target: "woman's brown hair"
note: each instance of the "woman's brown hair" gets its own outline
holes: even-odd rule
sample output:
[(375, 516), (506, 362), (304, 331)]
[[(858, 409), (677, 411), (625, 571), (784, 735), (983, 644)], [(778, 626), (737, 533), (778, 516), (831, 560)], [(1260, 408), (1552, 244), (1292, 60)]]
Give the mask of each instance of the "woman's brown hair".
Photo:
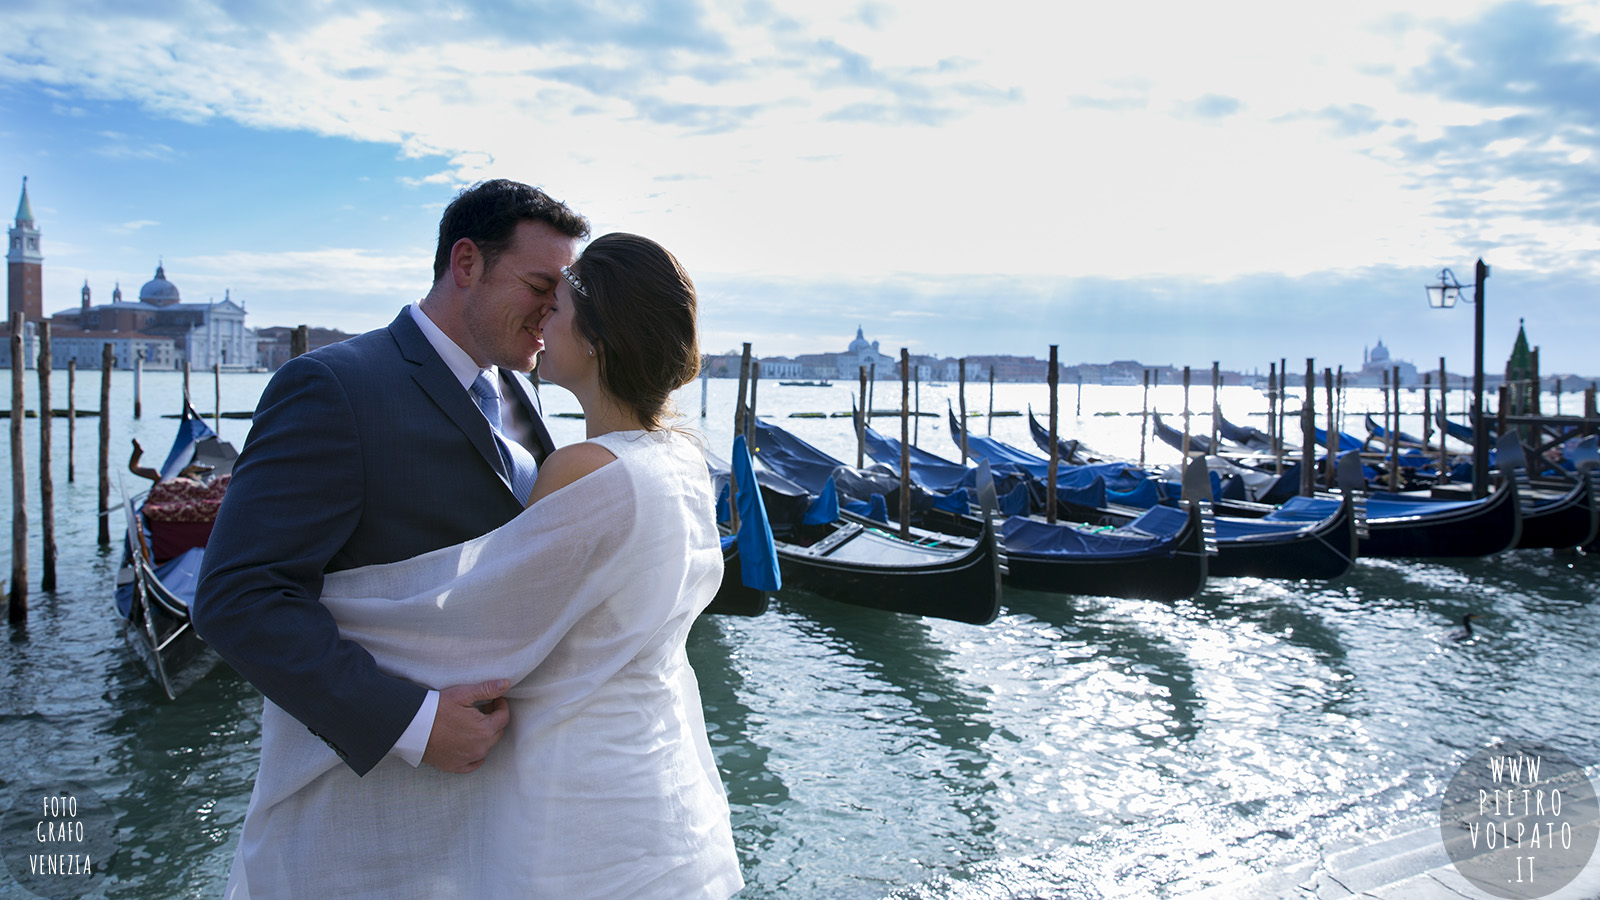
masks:
[(697, 301), (694, 284), (673, 255), (655, 241), (634, 234), (610, 233), (593, 241), (570, 268), (583, 286), (582, 293), (574, 292), (575, 321), (580, 335), (595, 345), (601, 387), (631, 409), (647, 430), (661, 429), (667, 416), (671, 392), (695, 379), (701, 367), (696, 325)]

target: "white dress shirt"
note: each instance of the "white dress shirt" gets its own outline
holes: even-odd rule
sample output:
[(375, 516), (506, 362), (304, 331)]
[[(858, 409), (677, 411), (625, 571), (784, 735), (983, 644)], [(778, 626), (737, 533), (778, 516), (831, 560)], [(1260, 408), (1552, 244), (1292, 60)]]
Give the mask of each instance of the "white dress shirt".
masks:
[[(425, 337), (466, 391), (485, 368), (480, 366), (430, 319), (418, 302), (409, 306), (411, 316)], [(437, 711), (440, 693), (430, 689), (412, 721), (390, 752), (414, 767), (420, 765)], [(502, 423), (498, 423), (502, 434), (529, 447), (535, 447), (531, 415), (517, 402), (505, 402), (505, 391), (497, 376), (490, 380), (501, 393)], [(494, 365), (486, 369), (499, 377)]]

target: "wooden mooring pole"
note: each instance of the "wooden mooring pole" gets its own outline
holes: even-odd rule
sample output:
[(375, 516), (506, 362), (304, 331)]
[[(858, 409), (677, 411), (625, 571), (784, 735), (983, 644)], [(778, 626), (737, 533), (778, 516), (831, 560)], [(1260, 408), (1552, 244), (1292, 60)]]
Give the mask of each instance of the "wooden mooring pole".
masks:
[[(1332, 368), (1325, 367), (1324, 374), (1326, 410), (1326, 416), (1329, 426), (1330, 432), (1337, 430), (1334, 424), (1335, 420), (1335, 397), (1334, 374)], [(1329, 490), (1333, 490), (1336, 486), (1336, 453), (1330, 452), (1327, 457), (1324, 485)]]
[[(110, 510), (110, 418), (109, 409), (114, 352), (111, 342), (102, 345), (99, 432), (99, 480), (98, 507), (99, 511), (98, 544), (106, 548), (111, 543), (109, 522)], [(188, 401), (187, 380), (187, 362), (185, 368), (185, 400)]]
[[(1314, 440), (1315, 384), (1314, 359), (1308, 358), (1306, 362), (1305, 381), (1305, 389), (1301, 413), (1303, 448), (1300, 491), (1302, 496), (1311, 496), (1315, 489), (1315, 447)], [(1329, 422), (1328, 445), (1330, 454), (1334, 453), (1337, 441)]]
[(308, 326), (301, 324), (291, 334), (290, 339), (291, 343), (290, 352), (292, 357), (297, 357), (309, 352)]
[(1140, 469), (1144, 468), (1146, 459), (1146, 447), (1148, 436), (1149, 414), (1149, 394), (1151, 379), (1151, 372), (1147, 367), (1143, 372), (1143, 397), (1141, 421), (1139, 460)]
[(1269, 363), (1268, 393), (1268, 429), (1269, 439), (1275, 450), (1275, 474), (1281, 475), (1283, 464), (1283, 437), (1278, 425), (1278, 409), (1279, 399), (1277, 369), (1276, 363)]
[(38, 326), (39, 352), (37, 363), (39, 390), (40, 485), (42, 546), (40, 590), (44, 592), (52, 592), (56, 590), (57, 576), (56, 568), (57, 552), (55, 533), (53, 473), (51, 460), (53, 411), (50, 379), (53, 360), (50, 322), (40, 322)]
[(855, 423), (855, 429), (858, 447), (857, 460), (857, 468), (864, 468), (864, 460), (865, 428), (869, 413), (867, 406), (869, 402), (868, 389), (868, 367), (864, 366), (858, 366), (859, 390), (859, 400), (860, 410)]
[(133, 416), (137, 420), (142, 418), (142, 374), (144, 355), (144, 351), (140, 350), (135, 352), (133, 380), (134, 393)]
[(12, 389), (10, 429), (13, 476), (13, 540), (11, 580), (9, 595), (9, 619), (13, 624), (26, 621), (28, 609), (27, 518), (26, 479), (23, 442), (24, 400), (24, 349), (23, 332), (26, 321), (22, 312), (12, 314), (10, 341), (12, 372)]
[(1191, 371), (1189, 366), (1184, 366), (1182, 375), (1183, 421), (1183, 431), (1181, 444), (1182, 466), (1187, 467), (1190, 450), (1191, 424), (1190, 394), (1191, 380)]
[(68, 360), (67, 368), (68, 386), (68, 453), (67, 470), (69, 483), (75, 483), (75, 423), (77, 415), (75, 400), (76, 357)]
[(1047, 472), (1046, 518), (1048, 523), (1055, 524), (1057, 520), (1057, 489), (1059, 460), (1058, 439), (1058, 345), (1051, 345), (1049, 355), (1048, 383), (1049, 387), (1049, 461)]
[(967, 434), (967, 413), (965, 396), (966, 368), (967, 359), (963, 357), (958, 362), (958, 397), (960, 421), (960, 440), (961, 460), (964, 466), (969, 457)]
[(902, 348), (901, 356), (902, 386), (901, 409), (901, 448), (900, 459), (899, 514), (900, 536), (906, 540), (910, 540), (911, 536), (910, 518), (911, 514), (911, 483), (909, 450), (910, 446), (910, 382), (909, 371), (910, 361), (908, 348)]
[(1215, 448), (1219, 446), (1220, 424), (1221, 415), (1220, 408), (1220, 391), (1221, 381), (1219, 361), (1213, 361), (1212, 368), (1212, 389), (1213, 395), (1211, 436), (1210, 434), (1211, 447)]
[(751, 343), (744, 342), (739, 372), (739, 381), (735, 412), (733, 435), (745, 435), (748, 443), (749, 438), (748, 434), (749, 426), (746, 402), (751, 360)]
[(988, 384), (989, 388), (988, 403), (988, 412), (986, 424), (986, 435), (992, 436), (992, 426), (994, 415), (995, 371), (991, 361), (988, 371)]
[(749, 386), (749, 402), (746, 413), (745, 433), (747, 442), (751, 440), (753, 429), (756, 423), (757, 391), (760, 373), (760, 364), (758, 359), (752, 358), (750, 365)]
[(1400, 396), (1400, 368), (1393, 365), (1391, 381), (1393, 416), (1390, 424), (1389, 463), (1390, 474), (1389, 487), (1391, 492), (1399, 492), (1401, 475), (1399, 464)]
[(220, 364), (215, 362), (212, 367), (214, 379), (214, 430), (220, 437), (221, 429), (221, 395)]

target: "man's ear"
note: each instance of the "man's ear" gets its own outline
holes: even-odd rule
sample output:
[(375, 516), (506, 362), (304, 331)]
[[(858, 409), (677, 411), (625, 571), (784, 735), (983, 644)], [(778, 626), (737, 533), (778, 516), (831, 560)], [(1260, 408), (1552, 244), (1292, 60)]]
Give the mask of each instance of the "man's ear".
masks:
[(461, 238), (452, 246), (450, 256), (450, 273), (457, 288), (466, 288), (483, 275), (483, 257), (475, 242), (468, 238)]

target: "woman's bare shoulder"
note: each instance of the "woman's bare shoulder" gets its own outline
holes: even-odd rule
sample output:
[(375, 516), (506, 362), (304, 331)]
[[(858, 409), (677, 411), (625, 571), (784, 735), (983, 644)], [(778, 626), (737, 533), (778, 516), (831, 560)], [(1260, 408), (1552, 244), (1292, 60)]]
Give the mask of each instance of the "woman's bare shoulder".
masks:
[(527, 502), (529, 506), (541, 498), (586, 476), (616, 460), (616, 456), (604, 447), (594, 443), (582, 442), (561, 447), (550, 454), (540, 466), (534, 488)]

